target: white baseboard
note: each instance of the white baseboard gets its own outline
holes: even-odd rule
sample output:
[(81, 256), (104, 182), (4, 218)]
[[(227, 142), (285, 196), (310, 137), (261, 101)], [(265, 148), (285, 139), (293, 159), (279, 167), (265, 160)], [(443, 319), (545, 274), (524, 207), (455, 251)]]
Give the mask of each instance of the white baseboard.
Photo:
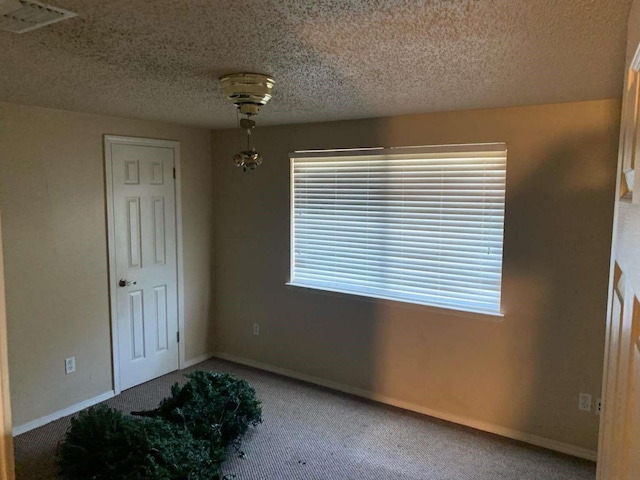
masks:
[(181, 366), (181, 370), (188, 368), (204, 361), (205, 361), (214, 357), (214, 353), (206, 353), (208, 354), (201, 355), (197, 357), (185, 361), (183, 365)]
[(61, 418), (78, 412), (114, 397), (115, 395), (114, 391), (109, 391), (100, 395), (79, 403), (70, 406), (66, 408), (24, 424), (17, 426), (13, 428), (13, 435), (14, 437), (45, 425)]
[[(13, 428), (13, 436), (17, 436), (66, 416), (71, 415), (87, 408), (114, 397), (116, 392), (110, 391), (101, 395), (73, 405), (66, 408), (24, 424), (17, 426)], [(214, 353), (208, 353), (189, 360), (185, 362), (181, 369), (185, 369), (214, 357)]]
[(565, 443), (493, 424), (434, 410), (418, 405), (402, 401), (366, 390), (285, 369), (256, 361), (217, 351), (214, 356), (221, 359), (267, 371), (307, 382), (393, 406), (433, 417), (527, 443), (584, 459), (595, 461), (597, 457), (596, 451)]

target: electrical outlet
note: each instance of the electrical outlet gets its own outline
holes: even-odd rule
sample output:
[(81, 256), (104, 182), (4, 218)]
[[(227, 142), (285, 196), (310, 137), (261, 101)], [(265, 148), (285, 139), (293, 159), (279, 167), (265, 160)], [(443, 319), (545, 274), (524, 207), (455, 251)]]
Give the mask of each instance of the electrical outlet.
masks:
[(75, 357), (72, 357), (65, 359), (65, 373), (67, 374), (74, 373), (76, 370), (76, 362)]
[(253, 335), (258, 336), (260, 333), (260, 325), (258, 323), (254, 323), (253, 326)]
[(579, 402), (578, 406), (579, 410), (587, 412), (591, 412), (592, 408), (592, 396), (588, 394), (584, 393), (580, 393), (579, 396)]
[(596, 401), (596, 407), (595, 411), (596, 415), (600, 415), (602, 410), (602, 402), (601, 398), (597, 398)]

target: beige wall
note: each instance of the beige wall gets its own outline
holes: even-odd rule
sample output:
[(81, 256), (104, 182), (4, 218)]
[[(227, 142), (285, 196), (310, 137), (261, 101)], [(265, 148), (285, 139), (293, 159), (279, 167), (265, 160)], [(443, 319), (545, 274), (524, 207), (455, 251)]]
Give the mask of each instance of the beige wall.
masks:
[[(597, 447), (598, 416), (577, 410), (579, 392), (600, 396), (609, 254), (619, 121), (619, 100), (405, 116), (382, 119), (257, 128), (256, 144), (266, 161), (257, 171), (244, 174), (232, 165), (231, 156), (239, 147), (237, 132), (213, 131), (216, 270), (216, 351), (367, 390), (432, 410), (535, 435), (593, 450)], [(289, 152), (299, 149), (465, 143), (473, 142), (508, 142), (508, 163), (503, 297), (504, 321), (497, 322), (446, 314), (391, 302), (364, 301), (352, 296), (319, 294), (287, 286), (289, 261)], [(252, 336), (252, 323), (261, 323), (261, 336)]]
[(634, 0), (632, 3), (629, 15), (627, 40), (626, 59), (625, 68), (629, 68), (640, 42), (640, 24), (640, 1)]
[[(20, 425), (111, 390), (112, 386), (104, 180), (103, 133), (177, 140), (181, 142), (184, 247), (186, 354), (188, 360), (212, 350), (211, 301), (212, 202), (210, 131), (154, 122), (74, 113), (0, 103), (0, 201), (2, 205), (11, 386), (14, 425)], [(77, 372), (71, 375), (64, 374), (64, 358), (76, 356)]]

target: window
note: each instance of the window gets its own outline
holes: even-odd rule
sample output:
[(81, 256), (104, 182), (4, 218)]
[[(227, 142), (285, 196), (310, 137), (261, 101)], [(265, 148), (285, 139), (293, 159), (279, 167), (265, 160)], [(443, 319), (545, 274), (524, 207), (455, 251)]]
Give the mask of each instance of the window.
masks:
[(500, 315), (506, 164), (506, 147), (503, 143), (448, 146), (353, 150), (310, 151), (291, 153), (291, 285), (428, 305), (450, 309)]

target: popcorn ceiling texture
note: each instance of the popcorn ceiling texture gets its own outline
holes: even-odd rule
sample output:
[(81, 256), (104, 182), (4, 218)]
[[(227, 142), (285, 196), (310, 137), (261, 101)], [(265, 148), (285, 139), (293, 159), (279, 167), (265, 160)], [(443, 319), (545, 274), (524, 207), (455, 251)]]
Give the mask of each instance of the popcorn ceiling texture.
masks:
[(258, 116), (259, 125), (384, 116), (412, 113), (589, 100), (618, 97), (622, 89), (627, 18), (632, 0), (286, 0), (153, 0), (48, 0), (50, 4), (79, 13), (78, 17), (21, 36), (0, 31), (0, 101), (103, 114), (153, 119), (217, 128), (235, 124), (234, 107), (223, 99), (217, 78), (226, 73), (248, 71), (272, 74), (277, 81), (273, 100)]

